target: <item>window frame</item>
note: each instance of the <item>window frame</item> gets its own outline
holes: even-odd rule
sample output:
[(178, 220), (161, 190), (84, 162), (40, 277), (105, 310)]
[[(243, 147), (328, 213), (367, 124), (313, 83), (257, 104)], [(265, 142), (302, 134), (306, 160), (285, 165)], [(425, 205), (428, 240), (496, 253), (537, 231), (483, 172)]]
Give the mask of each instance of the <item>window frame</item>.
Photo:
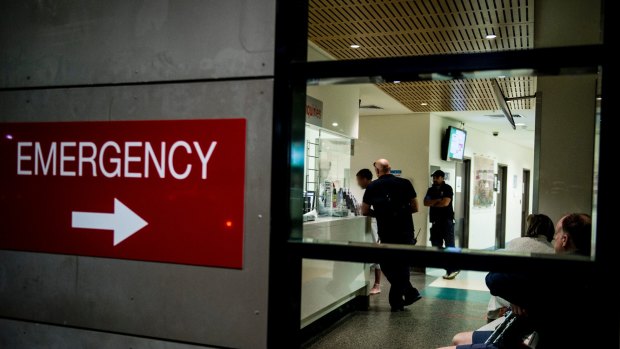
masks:
[[(359, 262), (382, 262), (397, 259), (406, 259), (417, 265), (442, 268), (453, 264), (462, 269), (492, 271), (514, 271), (535, 269), (552, 271), (557, 268), (569, 269), (595, 277), (602, 277), (611, 271), (617, 260), (615, 247), (619, 245), (618, 234), (605, 234), (604, 227), (612, 227), (613, 192), (607, 190), (598, 192), (597, 201), (596, 248), (594, 260), (564, 259), (540, 256), (526, 257), (492, 254), (482, 252), (454, 253), (422, 248), (397, 246), (377, 246), (361, 243), (306, 242), (301, 238), (302, 226), (302, 207), (303, 168), (291, 162), (291, 151), (304, 141), (306, 81), (314, 79), (381, 76), (389, 82), (392, 76), (402, 80), (416, 80), (420, 74), (437, 73), (454, 74), (467, 71), (521, 69), (534, 69), (538, 75), (549, 75), (583, 73), (582, 67), (602, 67), (602, 91), (598, 188), (613, 188), (611, 177), (614, 120), (611, 113), (611, 103), (605, 103), (616, 68), (610, 62), (612, 46), (609, 42), (611, 22), (603, 20), (606, 35), (602, 44), (594, 45), (544, 48), (516, 51), (383, 58), (313, 62), (307, 62), (308, 1), (278, 0), (276, 4), (276, 56), (274, 90), (270, 256), (269, 284), (268, 347), (296, 347), (300, 345), (301, 270), (303, 258)], [(602, 324), (602, 336), (618, 344), (618, 321)], [(602, 297), (615, 297), (612, 287), (599, 286)], [(618, 313), (610, 308), (616, 319)]]

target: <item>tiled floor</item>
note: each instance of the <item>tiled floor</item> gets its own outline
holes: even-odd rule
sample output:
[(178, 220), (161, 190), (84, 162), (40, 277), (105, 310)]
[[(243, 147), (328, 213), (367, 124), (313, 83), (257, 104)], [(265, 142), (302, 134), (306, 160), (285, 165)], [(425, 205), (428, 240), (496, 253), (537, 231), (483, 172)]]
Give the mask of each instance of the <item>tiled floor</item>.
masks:
[(485, 282), (485, 277), (488, 272), (468, 271), (462, 271), (454, 280), (446, 280), (442, 278), (445, 273), (444, 269), (427, 269), (426, 275), (437, 276), (437, 279), (429, 284), (429, 287), (448, 288), (483, 291), (488, 292), (488, 289)]
[(440, 277), (446, 272), (439, 269), (427, 269), (426, 274), (413, 273), (411, 277), (412, 282), (421, 292), (423, 298), (403, 312), (391, 313), (387, 297), (389, 283), (383, 278), (383, 292), (376, 296), (371, 296), (369, 310), (354, 312), (304, 345), (305, 349), (348, 348), (356, 349), (367, 348), (433, 348), (449, 345), (452, 337), (457, 332), (476, 329), (484, 325), (486, 308), (490, 296), (484, 284), (485, 273), (466, 271), (461, 272), (455, 280), (444, 280)]

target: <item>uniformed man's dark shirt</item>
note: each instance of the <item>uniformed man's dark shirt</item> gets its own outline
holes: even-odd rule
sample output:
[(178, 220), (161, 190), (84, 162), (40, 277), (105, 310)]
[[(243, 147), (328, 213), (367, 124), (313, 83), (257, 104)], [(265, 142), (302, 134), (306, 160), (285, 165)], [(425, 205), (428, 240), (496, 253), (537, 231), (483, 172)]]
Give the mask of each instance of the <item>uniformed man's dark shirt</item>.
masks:
[(380, 177), (369, 185), (366, 190), (363, 198), (363, 202), (371, 206), (374, 211), (377, 222), (379, 236), (382, 242), (387, 243), (412, 243), (414, 228), (411, 207), (411, 200), (417, 197), (414, 187), (409, 180), (397, 177), (391, 174), (387, 174)]
[(453, 220), (454, 216), (453, 203), (452, 204), (454, 195), (452, 187), (444, 182), (441, 185), (437, 186), (434, 185), (428, 189), (427, 194), (426, 192), (425, 200), (432, 199), (437, 199), (450, 198), (450, 202), (448, 206), (444, 207), (430, 207), (430, 211), (429, 218), (431, 223), (440, 221), (445, 220)]

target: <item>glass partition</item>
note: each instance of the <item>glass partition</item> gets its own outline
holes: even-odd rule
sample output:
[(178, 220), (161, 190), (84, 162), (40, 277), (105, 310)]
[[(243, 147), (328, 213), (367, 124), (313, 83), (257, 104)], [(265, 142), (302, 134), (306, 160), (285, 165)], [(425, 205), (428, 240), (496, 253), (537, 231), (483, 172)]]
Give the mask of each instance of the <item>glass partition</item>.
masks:
[[(501, 254), (505, 249), (514, 252), (521, 239), (527, 236), (539, 240), (542, 249), (552, 255), (555, 224), (567, 213), (585, 213), (596, 218), (597, 144), (597, 104), (601, 103), (597, 90), (601, 80), (597, 67), (585, 68), (577, 74), (549, 75), (526, 69), (423, 74), (414, 79), (377, 77), (342, 79), (321, 78), (309, 80), (308, 96), (321, 103), (322, 123), (332, 128), (328, 129), (307, 123), (305, 128), (304, 203), (303, 236), (293, 236), (293, 240), (308, 243), (355, 242), (373, 244), (383, 232), (378, 232), (374, 218), (363, 216), (360, 208), (364, 200), (364, 189), (357, 184), (356, 174), (361, 170), (370, 170), (375, 181), (379, 175), (373, 163), (382, 158), (389, 160), (391, 175), (409, 181), (415, 189), (418, 211), (412, 215), (414, 225), (415, 249), (445, 248), (445, 252), (493, 251)], [(444, 173), (442, 181), (450, 187), (449, 204), (453, 213), (454, 241), (432, 241), (434, 224), (430, 206), (425, 206), (425, 200), (437, 185), (430, 175), (438, 170)], [(532, 214), (544, 214), (551, 223), (546, 231), (535, 234), (528, 230)], [(356, 125), (353, 132), (343, 136), (333, 130), (336, 119)]]

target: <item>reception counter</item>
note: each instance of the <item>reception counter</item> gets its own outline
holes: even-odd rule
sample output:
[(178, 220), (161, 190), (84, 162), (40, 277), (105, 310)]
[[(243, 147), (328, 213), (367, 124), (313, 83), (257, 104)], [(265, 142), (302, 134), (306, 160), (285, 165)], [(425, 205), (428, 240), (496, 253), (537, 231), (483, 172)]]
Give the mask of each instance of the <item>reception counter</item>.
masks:
[[(368, 296), (367, 288), (369, 283), (370, 265), (362, 263), (342, 262), (304, 259), (302, 263), (302, 293), (301, 316), (301, 328), (305, 327), (335, 309), (352, 300), (357, 296)], [(318, 217), (317, 220), (304, 223), (303, 228), (304, 238), (335, 241), (354, 241), (359, 242), (364, 241), (371, 242), (370, 227), (367, 216), (351, 216), (349, 217)]]

